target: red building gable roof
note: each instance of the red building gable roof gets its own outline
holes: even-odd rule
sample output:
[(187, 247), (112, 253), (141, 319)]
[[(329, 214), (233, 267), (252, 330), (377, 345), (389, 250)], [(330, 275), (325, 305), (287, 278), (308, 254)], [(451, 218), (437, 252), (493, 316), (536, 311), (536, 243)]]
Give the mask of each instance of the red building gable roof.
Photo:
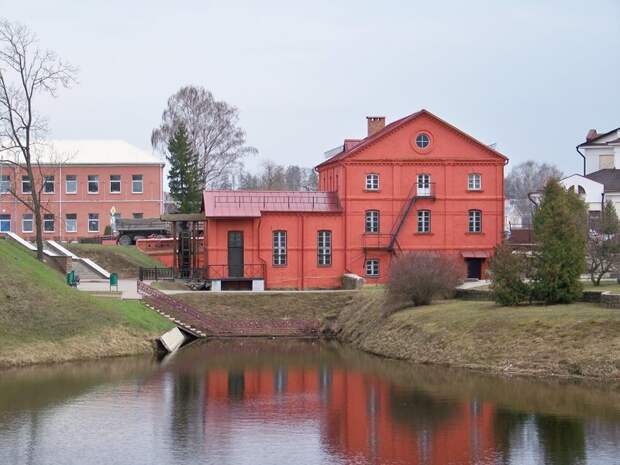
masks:
[(260, 217), (263, 212), (301, 212), (334, 213), (341, 211), (336, 192), (309, 192), (287, 191), (242, 191), (220, 190), (218, 191), (204, 191), (203, 196), (203, 210), (206, 218), (225, 218)]
[(343, 151), (318, 165), (314, 168), (319, 168), (341, 160), (349, 156), (362, 150), (378, 140), (386, 136), (392, 132), (416, 118), (422, 115), (427, 115), (435, 119), (455, 131), (485, 148), (494, 154), (508, 161), (508, 158), (499, 152), (487, 145), (481, 142), (447, 122), (426, 110), (423, 109), (410, 115), (395, 121), (387, 125), (381, 130), (372, 135), (358, 141), (354, 144), (346, 144), (350, 139), (345, 140), (344, 150)]

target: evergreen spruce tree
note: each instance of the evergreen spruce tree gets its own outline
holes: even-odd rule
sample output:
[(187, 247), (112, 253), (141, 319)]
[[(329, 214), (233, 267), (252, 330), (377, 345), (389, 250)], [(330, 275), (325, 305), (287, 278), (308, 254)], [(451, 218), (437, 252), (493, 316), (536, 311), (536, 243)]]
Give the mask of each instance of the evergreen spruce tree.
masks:
[(168, 177), (171, 196), (178, 205), (180, 213), (192, 213), (199, 212), (201, 206), (202, 186), (202, 178), (197, 155), (193, 151), (189, 142), (187, 131), (183, 125), (179, 125), (168, 143), (168, 154), (166, 158), (170, 165)]
[(551, 179), (545, 186), (541, 202), (534, 215), (534, 236), (537, 247), (535, 251), (533, 283), (532, 284), (535, 299), (543, 301), (548, 304), (573, 302), (580, 297), (582, 290), (580, 279), (581, 274), (585, 271), (586, 232), (586, 206), (576, 193), (565, 190), (556, 179)]

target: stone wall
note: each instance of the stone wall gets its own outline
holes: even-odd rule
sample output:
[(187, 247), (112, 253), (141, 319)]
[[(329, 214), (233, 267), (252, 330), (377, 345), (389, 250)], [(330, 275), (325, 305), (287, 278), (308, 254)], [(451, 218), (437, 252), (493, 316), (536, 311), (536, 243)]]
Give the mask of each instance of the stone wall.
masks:
[(620, 308), (620, 294), (616, 294), (609, 292), (611, 291), (601, 292), (601, 299), (600, 301), (602, 305), (608, 308)]
[(493, 301), (494, 299), (493, 292), (489, 290), (479, 289), (457, 289), (455, 293), (455, 297), (459, 299), (465, 300), (488, 301)]

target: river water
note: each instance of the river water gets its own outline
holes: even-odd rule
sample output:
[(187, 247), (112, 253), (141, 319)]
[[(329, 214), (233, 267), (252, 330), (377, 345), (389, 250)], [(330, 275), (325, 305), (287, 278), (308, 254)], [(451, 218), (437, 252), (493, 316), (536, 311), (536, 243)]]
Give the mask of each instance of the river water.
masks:
[(371, 356), (335, 344), (304, 341), (274, 341), (249, 339), (197, 343), (161, 363), (141, 357), (0, 372), (0, 465), (211, 464), (215, 465), (410, 464), (454, 465), (461, 464), (581, 464), (620, 465), (620, 388), (616, 385), (585, 385), (580, 383), (486, 376), (460, 370), (412, 365)]

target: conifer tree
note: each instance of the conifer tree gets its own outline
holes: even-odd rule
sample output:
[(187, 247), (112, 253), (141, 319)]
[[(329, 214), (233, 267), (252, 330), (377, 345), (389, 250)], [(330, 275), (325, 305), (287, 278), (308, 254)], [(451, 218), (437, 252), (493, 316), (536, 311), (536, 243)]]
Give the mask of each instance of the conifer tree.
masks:
[(168, 143), (168, 153), (166, 158), (170, 165), (168, 177), (170, 192), (173, 199), (179, 207), (180, 213), (194, 213), (200, 211), (202, 191), (202, 179), (199, 161), (189, 142), (187, 131), (183, 125), (179, 125)]
[(585, 270), (586, 235), (586, 206), (576, 193), (565, 190), (556, 179), (551, 179), (545, 186), (541, 202), (534, 215), (534, 236), (537, 247), (535, 252), (534, 263), (533, 288), (535, 299), (543, 301), (548, 304), (555, 303), (571, 303), (581, 296), (582, 288), (580, 277)]

